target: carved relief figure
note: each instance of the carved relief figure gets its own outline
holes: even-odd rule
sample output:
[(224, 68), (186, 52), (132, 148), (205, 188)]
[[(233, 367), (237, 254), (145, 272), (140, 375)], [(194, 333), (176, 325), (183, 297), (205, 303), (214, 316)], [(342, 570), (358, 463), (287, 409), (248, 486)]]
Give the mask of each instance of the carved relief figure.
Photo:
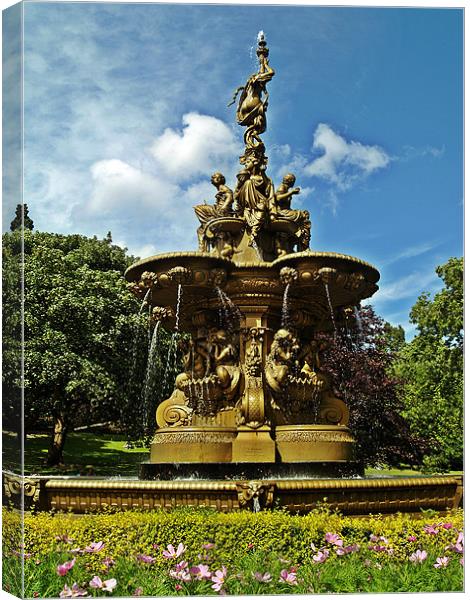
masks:
[(272, 390), (278, 393), (282, 391), (282, 388), (288, 383), (288, 376), (296, 374), (297, 368), (297, 360), (299, 349), (299, 345), (297, 337), (291, 332), (285, 329), (281, 329), (276, 332), (269, 354), (266, 360), (266, 379)]
[(312, 340), (305, 345), (299, 356), (299, 364), (303, 364), (301, 371), (301, 376), (313, 383), (322, 391), (329, 389), (330, 386), (328, 377), (320, 371), (321, 367), (320, 356), (321, 352), (327, 348), (328, 344), (324, 341)]

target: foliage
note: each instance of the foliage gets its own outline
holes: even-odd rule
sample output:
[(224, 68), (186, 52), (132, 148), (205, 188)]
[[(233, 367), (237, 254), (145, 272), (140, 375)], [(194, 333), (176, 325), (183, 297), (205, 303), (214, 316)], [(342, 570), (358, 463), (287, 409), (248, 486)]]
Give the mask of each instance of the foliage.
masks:
[[(206, 509), (177, 509), (170, 511), (112, 513), (88, 515), (76, 520), (73, 515), (25, 514), (25, 566), (27, 593), (31, 597), (35, 591), (42, 597), (57, 595), (65, 583), (77, 582), (83, 587), (97, 574), (102, 580), (117, 579), (116, 595), (131, 596), (139, 587), (145, 595), (203, 594), (214, 593), (213, 579), (198, 581), (194, 574), (186, 581), (180, 580), (174, 571), (179, 561), (188, 561), (188, 566), (207, 565), (212, 573), (227, 567), (227, 574), (222, 590), (230, 594), (299, 593), (377, 591), (429, 591), (462, 589), (461, 550), (457, 549), (464, 516), (460, 509), (439, 516), (423, 515), (417, 518), (409, 515), (371, 516), (364, 518), (345, 517), (320, 508), (304, 516), (292, 516), (282, 511), (243, 512), (226, 514)], [(19, 549), (8, 544), (10, 528), (14, 525), (11, 512), (4, 511), (6, 563)], [(57, 566), (74, 558), (77, 562), (64, 578), (56, 574)], [(414, 564), (411, 560), (416, 550), (425, 550), (428, 556), (422, 564)], [(434, 567), (437, 557), (447, 557), (449, 565), (442, 569)], [(320, 549), (329, 550), (325, 562), (315, 562), (314, 555), (318, 558)], [(272, 575), (272, 581), (261, 581), (252, 575), (256, 573)], [(350, 549), (344, 556), (337, 553), (339, 548)], [(285, 578), (288, 573), (295, 573), (290, 582)], [(184, 545), (176, 557), (177, 545)], [(169, 552), (168, 544), (173, 545), (173, 553)], [(100, 593), (88, 588), (94, 596)]]
[(429, 293), (422, 294), (412, 309), (410, 317), (418, 332), (415, 338), (401, 350), (400, 359), (396, 367), (396, 373), (406, 381), (402, 397), (404, 406), (403, 414), (411, 426), (412, 431), (429, 441), (430, 450), (424, 461), (425, 466), (431, 470), (461, 469), (463, 462), (463, 258), (452, 258), (445, 264), (437, 267), (436, 272), (443, 279), (444, 287), (432, 299)]
[(27, 204), (18, 204), (16, 208), (14, 220), (10, 223), (10, 230), (13, 231), (18, 230), (22, 228), (32, 230), (34, 229), (34, 225), (33, 221), (29, 216), (29, 212)]
[[(53, 425), (55, 430), (49, 458), (50, 465), (62, 462), (62, 449), (66, 434), (72, 427), (102, 420), (120, 421), (133, 439), (142, 434), (147, 419), (135, 399), (140, 398), (148, 351), (148, 317), (138, 314), (140, 304), (128, 291), (122, 274), (133, 259), (121, 248), (112, 244), (110, 236), (103, 240), (76, 235), (61, 235), (24, 230), (3, 234), (5, 270), (11, 280), (4, 291), (10, 304), (17, 300), (17, 266), (21, 259), (21, 234), (24, 240), (24, 314), (25, 424), (26, 432)], [(20, 385), (17, 363), (7, 357), (6, 383), (18, 390)], [(7, 328), (11, 333), (8, 343), (17, 350), (20, 338), (20, 314), (13, 312), (15, 321)]]
[(412, 434), (405, 420), (400, 414), (402, 408), (399, 394), (401, 381), (391, 374), (392, 366), (397, 354), (397, 349), (403, 342), (403, 330), (391, 326), (375, 314), (371, 306), (365, 306), (360, 309), (354, 323), (346, 322), (343, 329), (338, 329), (337, 335), (328, 337), (330, 346), (322, 354), (322, 370), (330, 376), (335, 393), (348, 405), (350, 412), (350, 427), (357, 440), (357, 459), (368, 466), (390, 465), (397, 466), (401, 464), (418, 465), (422, 459), (424, 445), (418, 436)]

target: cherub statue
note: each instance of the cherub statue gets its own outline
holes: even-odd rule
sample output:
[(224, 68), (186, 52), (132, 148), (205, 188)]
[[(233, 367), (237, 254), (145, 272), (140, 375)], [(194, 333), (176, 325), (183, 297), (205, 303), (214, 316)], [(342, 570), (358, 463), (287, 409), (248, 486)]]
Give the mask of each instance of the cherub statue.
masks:
[(292, 209), (291, 204), (292, 196), (301, 192), (299, 187), (293, 188), (296, 181), (295, 175), (291, 173), (287, 173), (271, 199), (269, 208), (271, 221), (278, 219), (287, 220), (297, 225), (296, 235), (300, 241), (298, 243), (300, 251), (308, 248), (310, 240), (310, 223), (308, 211)]
[(214, 205), (205, 204), (195, 206), (194, 209), (201, 224), (197, 231), (200, 250), (204, 251), (207, 250), (207, 244), (204, 238), (205, 225), (214, 218), (233, 215), (233, 203), (234, 199), (232, 190), (226, 184), (226, 179), (222, 173), (216, 171), (211, 178), (211, 182), (217, 189)]

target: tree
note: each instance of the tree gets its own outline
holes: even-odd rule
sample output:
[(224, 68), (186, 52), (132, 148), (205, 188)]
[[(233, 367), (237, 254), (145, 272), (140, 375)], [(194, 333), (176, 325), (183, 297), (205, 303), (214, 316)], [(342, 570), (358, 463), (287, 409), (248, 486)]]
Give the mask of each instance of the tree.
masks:
[[(147, 355), (147, 331), (148, 317), (138, 314), (139, 302), (129, 293), (122, 274), (133, 259), (127, 256), (124, 250), (111, 244), (109, 239), (102, 240), (76, 235), (68, 236), (24, 230), (3, 235), (4, 252), (13, 266), (21, 253), (21, 234), (24, 238), (24, 411), (26, 432), (43, 425), (53, 428), (47, 461), (50, 466), (63, 463), (63, 450), (67, 434), (73, 426), (88, 424), (97, 419), (113, 420), (125, 423), (129, 421), (129, 407), (138, 404)], [(7, 384), (11, 386), (15, 377), (7, 372)], [(17, 388), (21, 383), (17, 373), (15, 383)], [(10, 292), (16, 293), (12, 282)]]
[(350, 427), (357, 440), (357, 459), (365, 465), (374, 466), (398, 466), (402, 464), (416, 465), (421, 462), (424, 449), (423, 441), (412, 433), (406, 421), (401, 415), (400, 389), (401, 383), (399, 379), (392, 375), (392, 366), (396, 356), (396, 348), (403, 340), (404, 334), (402, 328), (395, 328), (376, 315), (370, 305), (360, 308), (359, 318), (356, 322), (339, 331), (336, 338), (329, 337), (330, 347), (324, 351), (322, 359), (323, 364), (322, 368), (330, 377), (336, 394), (346, 402), (350, 411)]
[(34, 229), (34, 225), (32, 220), (29, 216), (28, 212), (29, 213), (27, 204), (18, 204), (16, 208), (15, 216), (14, 220), (10, 223), (10, 230), (13, 231), (17, 230), (21, 230), (22, 228), (32, 230)]
[(403, 391), (404, 409), (402, 413), (411, 425), (412, 431), (428, 440), (431, 452), (425, 457), (424, 465), (430, 470), (444, 471), (450, 469), (461, 469), (463, 464), (463, 258), (450, 258), (445, 264), (437, 267), (436, 272), (443, 281), (445, 287), (432, 298), (428, 292), (420, 295), (410, 314), (410, 320), (416, 327), (418, 332), (414, 339), (402, 349), (395, 372), (407, 381)]

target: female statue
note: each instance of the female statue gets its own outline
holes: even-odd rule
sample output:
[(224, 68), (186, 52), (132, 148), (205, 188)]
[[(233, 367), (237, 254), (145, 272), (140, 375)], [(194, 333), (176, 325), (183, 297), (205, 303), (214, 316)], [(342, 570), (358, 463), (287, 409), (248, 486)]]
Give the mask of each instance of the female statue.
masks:
[(229, 216), (233, 216), (232, 204), (233, 206), (233, 192), (226, 184), (225, 176), (219, 172), (215, 172), (211, 178), (211, 183), (217, 188), (217, 192), (215, 196), (216, 202), (212, 205), (205, 204), (195, 206), (194, 209), (201, 224), (197, 231), (200, 249), (203, 251), (207, 250), (207, 245), (204, 236), (205, 227), (209, 221), (218, 217)]

